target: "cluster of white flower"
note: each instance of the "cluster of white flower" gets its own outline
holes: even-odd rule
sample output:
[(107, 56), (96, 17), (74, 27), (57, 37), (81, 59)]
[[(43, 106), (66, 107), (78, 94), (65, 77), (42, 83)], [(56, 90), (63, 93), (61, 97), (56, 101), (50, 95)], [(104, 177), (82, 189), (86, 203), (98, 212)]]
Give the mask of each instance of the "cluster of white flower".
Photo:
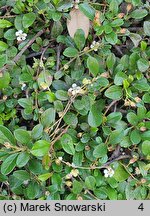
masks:
[(114, 170), (110, 167), (108, 167), (108, 168), (104, 170), (104, 175), (106, 178), (111, 177), (114, 175)]
[(73, 85), (72, 83), (72, 87), (68, 89), (68, 93), (71, 97), (71, 95), (74, 96), (78, 94), (82, 94), (83, 92), (82, 88), (78, 86), (74, 83)]
[(16, 32), (17, 41), (20, 42), (26, 40), (27, 34), (25, 32), (24, 34), (22, 30), (20, 30)]
[(98, 51), (98, 50), (100, 43), (99, 42), (93, 41), (90, 47), (92, 50), (94, 47), (94, 51)]

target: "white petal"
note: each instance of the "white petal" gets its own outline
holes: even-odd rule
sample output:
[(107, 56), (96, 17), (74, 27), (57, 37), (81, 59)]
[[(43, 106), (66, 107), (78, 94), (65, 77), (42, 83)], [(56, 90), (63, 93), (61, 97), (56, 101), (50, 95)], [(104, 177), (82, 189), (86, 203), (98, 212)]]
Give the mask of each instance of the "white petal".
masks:
[(26, 37), (22, 36), (22, 40), (26, 40)]
[(19, 37), (17, 37), (17, 41), (21, 41), (23, 40)]
[(106, 174), (104, 175), (106, 178), (109, 177), (108, 173), (104, 173)]
[(27, 37), (27, 34), (25, 33), (22, 34), (23, 37)]
[(76, 88), (78, 86), (75, 84), (76, 83), (72, 84), (72, 88)]
[(107, 173), (108, 173), (108, 170), (106, 169), (102, 172)]
[(16, 32), (15, 35), (18, 36), (21, 34), (18, 32)]
[(24, 32), (22, 30), (18, 30), (20, 31), (18, 32), (22, 34)]

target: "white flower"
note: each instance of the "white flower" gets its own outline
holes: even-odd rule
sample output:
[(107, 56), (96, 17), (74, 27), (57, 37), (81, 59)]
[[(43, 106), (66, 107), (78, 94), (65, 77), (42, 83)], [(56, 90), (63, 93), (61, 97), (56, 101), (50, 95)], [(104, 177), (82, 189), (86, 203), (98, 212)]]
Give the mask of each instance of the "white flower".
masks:
[(58, 158), (61, 162), (63, 158), (62, 157), (58, 157)]
[(21, 89), (24, 90), (26, 89), (26, 84), (24, 83), (22, 83)]
[(79, 94), (77, 93), (82, 93), (82, 91), (81, 87), (77, 86), (78, 85), (74, 83), (73, 85), (72, 83), (72, 87), (68, 89), (69, 96), (70, 95), (74, 95), (72, 96)]
[(104, 175), (106, 178), (111, 177), (114, 175), (114, 170), (110, 167), (108, 167), (108, 168), (104, 170)]
[(72, 86), (72, 87), (74, 90), (77, 86), (77, 84), (73, 83)]
[(20, 30), (16, 32), (17, 41), (20, 41), (18, 42), (26, 40), (27, 34), (25, 32), (24, 34), (22, 30)]
[(97, 51), (100, 44), (99, 42), (93, 41), (90, 47), (92, 50), (94, 47), (94, 51)]

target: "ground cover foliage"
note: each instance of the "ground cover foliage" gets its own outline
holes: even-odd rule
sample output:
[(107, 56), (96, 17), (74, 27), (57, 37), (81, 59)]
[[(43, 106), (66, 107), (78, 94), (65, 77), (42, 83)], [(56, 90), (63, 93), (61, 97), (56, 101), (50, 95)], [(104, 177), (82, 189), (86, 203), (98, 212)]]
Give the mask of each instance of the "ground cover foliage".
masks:
[(58, 199), (65, 200), (80, 200), (107, 199), (111, 200), (144, 199), (150, 199), (149, 187), (150, 183), (149, 163), (150, 155), (150, 74), (149, 65), (150, 49), (149, 45), (150, 27), (149, 15), (150, 7), (150, 1), (134, 0), (79, 1), (53, 0), (0, 0), (0, 7), (0, 147), (0, 199), (29, 199), (54, 200)]

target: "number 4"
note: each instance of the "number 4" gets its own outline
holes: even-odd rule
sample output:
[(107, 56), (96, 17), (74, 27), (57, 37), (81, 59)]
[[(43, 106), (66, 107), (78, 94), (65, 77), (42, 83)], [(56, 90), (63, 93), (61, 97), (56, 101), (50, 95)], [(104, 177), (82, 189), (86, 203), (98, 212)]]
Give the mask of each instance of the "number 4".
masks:
[(138, 208), (139, 210), (143, 211), (144, 209), (143, 203), (141, 203)]

